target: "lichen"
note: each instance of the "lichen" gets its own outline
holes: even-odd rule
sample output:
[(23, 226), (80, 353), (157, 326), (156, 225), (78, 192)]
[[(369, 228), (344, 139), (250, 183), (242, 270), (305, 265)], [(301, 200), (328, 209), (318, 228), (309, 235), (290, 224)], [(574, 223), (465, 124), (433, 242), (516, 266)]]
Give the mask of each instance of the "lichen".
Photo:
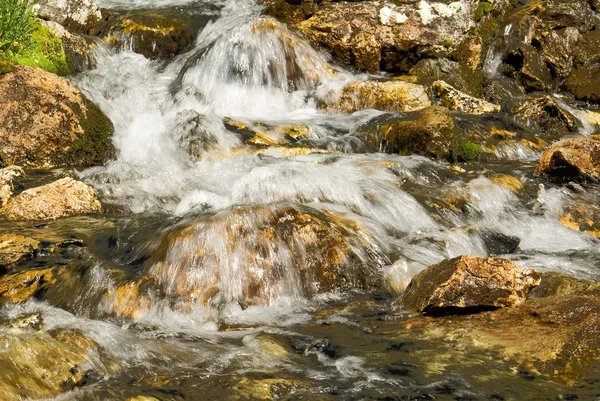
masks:
[(33, 45), (30, 50), (27, 50), (20, 54), (15, 55), (13, 59), (17, 64), (36, 67), (41, 68), (49, 72), (64, 76), (70, 73), (63, 45), (61, 40), (46, 27), (36, 20), (32, 34)]

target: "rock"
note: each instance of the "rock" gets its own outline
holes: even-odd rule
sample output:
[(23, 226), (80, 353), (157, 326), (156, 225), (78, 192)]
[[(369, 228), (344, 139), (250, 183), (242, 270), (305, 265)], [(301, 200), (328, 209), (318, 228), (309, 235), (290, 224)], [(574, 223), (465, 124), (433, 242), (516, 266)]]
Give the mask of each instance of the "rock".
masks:
[(528, 92), (535, 91), (544, 91), (548, 89), (551, 83), (552, 75), (541, 54), (529, 46), (523, 46), (508, 54), (508, 58), (504, 61), (514, 67), (515, 71), (514, 75), (517, 80)]
[(95, 67), (96, 63), (91, 51), (98, 46), (92, 41), (80, 35), (68, 31), (61, 25), (52, 21), (42, 21), (43, 25), (49, 29), (55, 36), (61, 40), (66, 58), (66, 62), (69, 68), (70, 72), (74, 73), (86, 71)]
[(444, 58), (438, 58), (436, 59), (424, 59), (419, 61), (410, 69), (409, 74), (417, 77), (417, 82), (426, 86), (431, 86), (436, 81), (441, 80), (461, 91), (473, 96), (481, 96), (486, 78), (481, 69), (475, 71), (471, 71), (463, 65), (457, 62)]
[(45, 268), (8, 274), (0, 277), (0, 298), (5, 301), (15, 303), (23, 302), (56, 282), (52, 268)]
[(577, 231), (583, 232), (599, 239), (600, 239), (600, 206), (595, 203), (588, 203), (584, 204), (575, 204), (566, 207), (560, 219), (560, 221), (564, 226)]
[(600, 136), (593, 136), (585, 138), (578, 138), (561, 140), (551, 145), (541, 156), (537, 171), (542, 174), (546, 174), (557, 180), (562, 181), (579, 180), (596, 182), (600, 181)]
[(15, 164), (34, 167), (69, 166), (86, 166), (104, 163), (113, 153), (114, 149), (110, 138), (113, 132), (113, 125), (100, 109), (90, 101), (67, 80), (37, 68), (27, 67), (17, 67), (14, 72), (0, 75), (0, 102), (3, 106), (0, 110), (0, 150), (0, 161), (5, 165)]
[(28, 189), (10, 200), (9, 202), (1, 211), (8, 218), (12, 220), (54, 220), (61, 217), (101, 212), (101, 204), (93, 189), (85, 184), (70, 178), (64, 178), (52, 183), (39, 187)]
[(298, 380), (282, 378), (255, 378), (243, 377), (236, 383), (231, 386), (232, 395), (232, 399), (243, 401), (272, 401), (280, 398), (282, 394), (292, 394), (299, 389), (310, 387), (308, 383)]
[(408, 112), (422, 109), (431, 105), (429, 98), (423, 86), (399, 80), (382, 82), (374, 81), (359, 81), (351, 83), (344, 88), (340, 96), (329, 108), (335, 109), (345, 113), (352, 113), (356, 111), (368, 109), (376, 109), (384, 111), (389, 111)]
[(490, 181), (494, 182), (494, 183), (499, 185), (516, 193), (524, 189), (524, 185), (522, 181), (517, 177), (505, 174), (493, 174), (489, 176)]
[[(83, 384), (87, 378), (87, 372), (83, 366), (98, 366), (99, 359), (93, 347), (85, 346), (83, 341), (74, 341), (73, 335), (62, 338), (58, 334), (54, 337), (43, 331), (30, 332), (29, 331), (0, 330), (0, 343), (2, 347), (0, 354), (0, 391), (3, 401), (19, 401), (23, 399), (41, 399), (52, 398), (60, 394)], [(80, 333), (76, 336), (83, 337)]]
[(578, 296), (589, 296), (600, 297), (600, 283), (587, 280), (578, 279), (563, 273), (551, 272), (542, 274), (541, 282), (539, 286), (535, 288), (532, 292), (536, 297), (542, 297), (557, 296), (561, 297), (577, 295)]
[(404, 117), (392, 119), (384, 122), (377, 128), (371, 130), (365, 134), (368, 140), (377, 150), (388, 153), (397, 153), (402, 155), (419, 154), (438, 159), (444, 158), (449, 155), (455, 135), (455, 120), (447, 108), (436, 106), (431, 106), (415, 112), (409, 113)]
[(571, 73), (565, 83), (565, 88), (573, 94), (576, 99), (592, 101), (593, 102), (600, 102), (600, 65), (593, 65), (591, 66), (577, 69)]
[(36, 4), (38, 8), (37, 12), (37, 16), (42, 19), (55, 22), (71, 30), (85, 34), (95, 34), (104, 17), (101, 9), (91, 0), (39, 0)]
[(166, 59), (182, 53), (188, 46), (194, 42), (198, 32), (198, 28), (192, 24), (189, 16), (181, 12), (164, 10), (160, 11), (132, 11), (111, 19), (102, 27), (100, 35), (102, 39), (118, 48), (130, 49), (150, 59)]
[(563, 109), (553, 97), (548, 96), (544, 96), (533, 99), (529, 99), (516, 105), (512, 114), (512, 120), (523, 129), (529, 132), (533, 132), (538, 136), (542, 138), (559, 138), (577, 130), (579, 122), (571, 113)]
[(576, 27), (569, 27), (562, 29), (545, 31), (539, 36), (538, 40), (541, 46), (541, 52), (548, 64), (552, 67), (551, 70), (555, 76), (561, 79), (566, 78), (571, 73), (573, 65), (575, 49), (578, 41), (579, 32)]
[(495, 113), (500, 111), (500, 106), (468, 95), (460, 91), (443, 81), (435, 81), (433, 84), (434, 93), (441, 99), (441, 105), (451, 110), (456, 110), (464, 113), (471, 114), (480, 115), (488, 113)]
[(8, 201), (13, 194), (14, 188), (12, 182), (14, 178), (24, 175), (24, 171), (20, 167), (16, 166), (9, 166), (0, 170), (0, 208), (4, 206)]
[(17, 264), (32, 257), (37, 249), (39, 248), (40, 243), (34, 239), (20, 235), (9, 233), (2, 233), (0, 236), (0, 273), (10, 269)]
[(523, 269), (508, 260), (499, 258), (484, 258), (464, 256), (460, 256), (431, 266), (414, 278), (401, 298), (401, 303), (405, 308), (429, 314), (458, 314), (474, 312), (518, 305), (524, 302), (530, 290), (540, 283), (540, 275), (536, 270)]
[(301, 142), (306, 139), (310, 138), (311, 134), (310, 128), (305, 125), (293, 125), (289, 124), (273, 125), (261, 123), (254, 123), (225, 119), (224, 124), (227, 130), (235, 133), (240, 136), (244, 143), (260, 147), (279, 146), (293, 146)]
[(295, 24), (303, 21), (311, 17), (317, 11), (319, 1), (311, 0), (263, 0), (262, 2), (265, 6), (265, 14), (270, 15), (287, 24)]
[(512, 254), (517, 250), (519, 245), (521, 241), (519, 237), (508, 235), (495, 231), (486, 230), (481, 232), (481, 236), (487, 249), (488, 249), (489, 254), (493, 256), (498, 255)]
[(417, 7), (414, 3), (402, 3), (398, 5), (388, 2), (359, 1), (361, 2), (335, 2), (322, 4), (310, 18), (295, 25), (314, 44), (324, 47), (341, 61), (372, 73), (381, 71), (396, 72), (406, 72), (425, 54), (434, 53), (444, 48), (443, 44), (448, 41), (459, 41), (474, 24), (473, 20), (467, 16), (474, 14), (475, 2), (456, 2), (449, 5), (438, 3), (431, 4), (422, 0)]

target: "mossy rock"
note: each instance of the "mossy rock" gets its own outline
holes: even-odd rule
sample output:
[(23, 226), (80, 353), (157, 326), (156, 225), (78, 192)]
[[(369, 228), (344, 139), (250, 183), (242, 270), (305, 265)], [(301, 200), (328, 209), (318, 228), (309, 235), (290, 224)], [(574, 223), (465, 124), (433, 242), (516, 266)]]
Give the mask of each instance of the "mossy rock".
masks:
[(459, 143), (455, 145), (450, 154), (448, 158), (450, 162), (468, 162), (477, 160), (480, 156), (484, 148), (479, 144), (472, 141), (465, 141)]
[(31, 35), (33, 44), (31, 48), (13, 57), (14, 61), (20, 65), (36, 67), (42, 68), (46, 71), (63, 76), (70, 73), (62, 41), (47, 27), (36, 21), (34, 25), (34, 29)]
[(488, 2), (480, 2), (476, 10), (475, 9), (475, 14), (474, 19), (478, 22), (486, 15), (491, 11), (493, 10), (493, 4), (492, 4)]

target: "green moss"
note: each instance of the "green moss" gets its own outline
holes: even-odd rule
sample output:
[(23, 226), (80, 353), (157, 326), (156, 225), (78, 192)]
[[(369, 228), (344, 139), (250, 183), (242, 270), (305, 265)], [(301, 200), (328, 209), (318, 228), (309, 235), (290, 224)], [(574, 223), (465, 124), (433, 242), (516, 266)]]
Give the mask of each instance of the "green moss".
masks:
[(0, 58), (0, 75), (8, 73), (14, 71), (15, 67), (15, 63), (11, 60), (7, 58)]
[(451, 152), (450, 161), (465, 162), (473, 161), (477, 159), (483, 150), (481, 145), (471, 141), (464, 141), (466, 142), (459, 143), (453, 151)]
[(445, 40), (443, 44), (444, 46), (444, 47), (448, 48), (452, 46), (453, 44), (453, 40), (449, 39)]
[(479, 22), (481, 19), (493, 9), (493, 5), (491, 3), (483, 1), (484, 2), (480, 2), (475, 12), (475, 21)]
[(60, 75), (66, 75), (70, 73), (63, 45), (61, 40), (52, 33), (47, 27), (36, 21), (31, 37), (33, 42), (32, 48), (12, 57), (18, 64), (42, 68), (46, 71)]

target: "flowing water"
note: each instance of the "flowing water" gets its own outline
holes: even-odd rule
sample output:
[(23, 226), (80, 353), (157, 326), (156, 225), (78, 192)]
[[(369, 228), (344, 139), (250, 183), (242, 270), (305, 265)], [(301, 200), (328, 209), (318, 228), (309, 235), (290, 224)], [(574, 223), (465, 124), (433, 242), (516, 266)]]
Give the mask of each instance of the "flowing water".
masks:
[[(73, 82), (105, 111), (115, 125), (116, 160), (78, 173), (80, 178), (94, 187), (109, 211), (101, 218), (77, 218), (51, 223), (41, 228), (21, 226), (23, 233), (83, 239), (86, 248), (67, 247), (58, 255), (47, 255), (48, 263), (65, 264), (71, 273), (38, 300), (2, 309), (4, 318), (40, 311), (48, 330), (77, 328), (103, 347), (104, 355), (90, 355), (89, 363), (96, 373), (84, 387), (66, 393), (54, 400), (120, 400), (143, 394), (161, 400), (221, 400), (278, 399), (292, 400), (567, 399), (574, 394), (588, 400), (600, 393), (599, 379), (574, 390), (540, 377), (533, 380), (491, 351), (464, 351), (406, 334), (398, 325), (407, 316), (392, 301), (416, 273), (431, 264), (462, 254), (485, 256), (499, 252), (493, 238), (520, 238), (517, 250), (502, 256), (542, 271), (563, 271), (585, 279), (600, 279), (599, 240), (565, 227), (558, 221), (566, 206), (600, 195), (592, 188), (563, 189), (533, 175), (539, 152), (517, 147), (497, 150), (498, 160), (487, 164), (464, 165), (462, 170), (421, 157), (372, 153), (359, 134), (362, 126), (382, 113), (374, 110), (345, 115), (323, 111), (321, 105), (334, 98), (348, 82), (368, 78), (340, 67), (279, 22), (260, 15), (260, 8), (246, 1), (233, 1), (220, 4), (176, 4), (192, 8), (204, 25), (192, 49), (168, 61), (151, 61), (128, 50), (97, 49), (97, 68), (74, 77)], [(264, 127), (307, 126), (309, 131), (293, 146), (250, 147), (225, 125), (233, 120), (252, 125), (273, 141), (281, 141), (282, 132)], [(518, 176), (524, 187), (514, 192), (495, 179), (507, 172)], [(149, 8), (145, 1), (110, 2), (101, 4), (110, 8)], [(498, 56), (491, 49), (485, 67), (490, 78), (496, 77)], [(106, 360), (113, 360), (118, 369), (107, 368)]]

